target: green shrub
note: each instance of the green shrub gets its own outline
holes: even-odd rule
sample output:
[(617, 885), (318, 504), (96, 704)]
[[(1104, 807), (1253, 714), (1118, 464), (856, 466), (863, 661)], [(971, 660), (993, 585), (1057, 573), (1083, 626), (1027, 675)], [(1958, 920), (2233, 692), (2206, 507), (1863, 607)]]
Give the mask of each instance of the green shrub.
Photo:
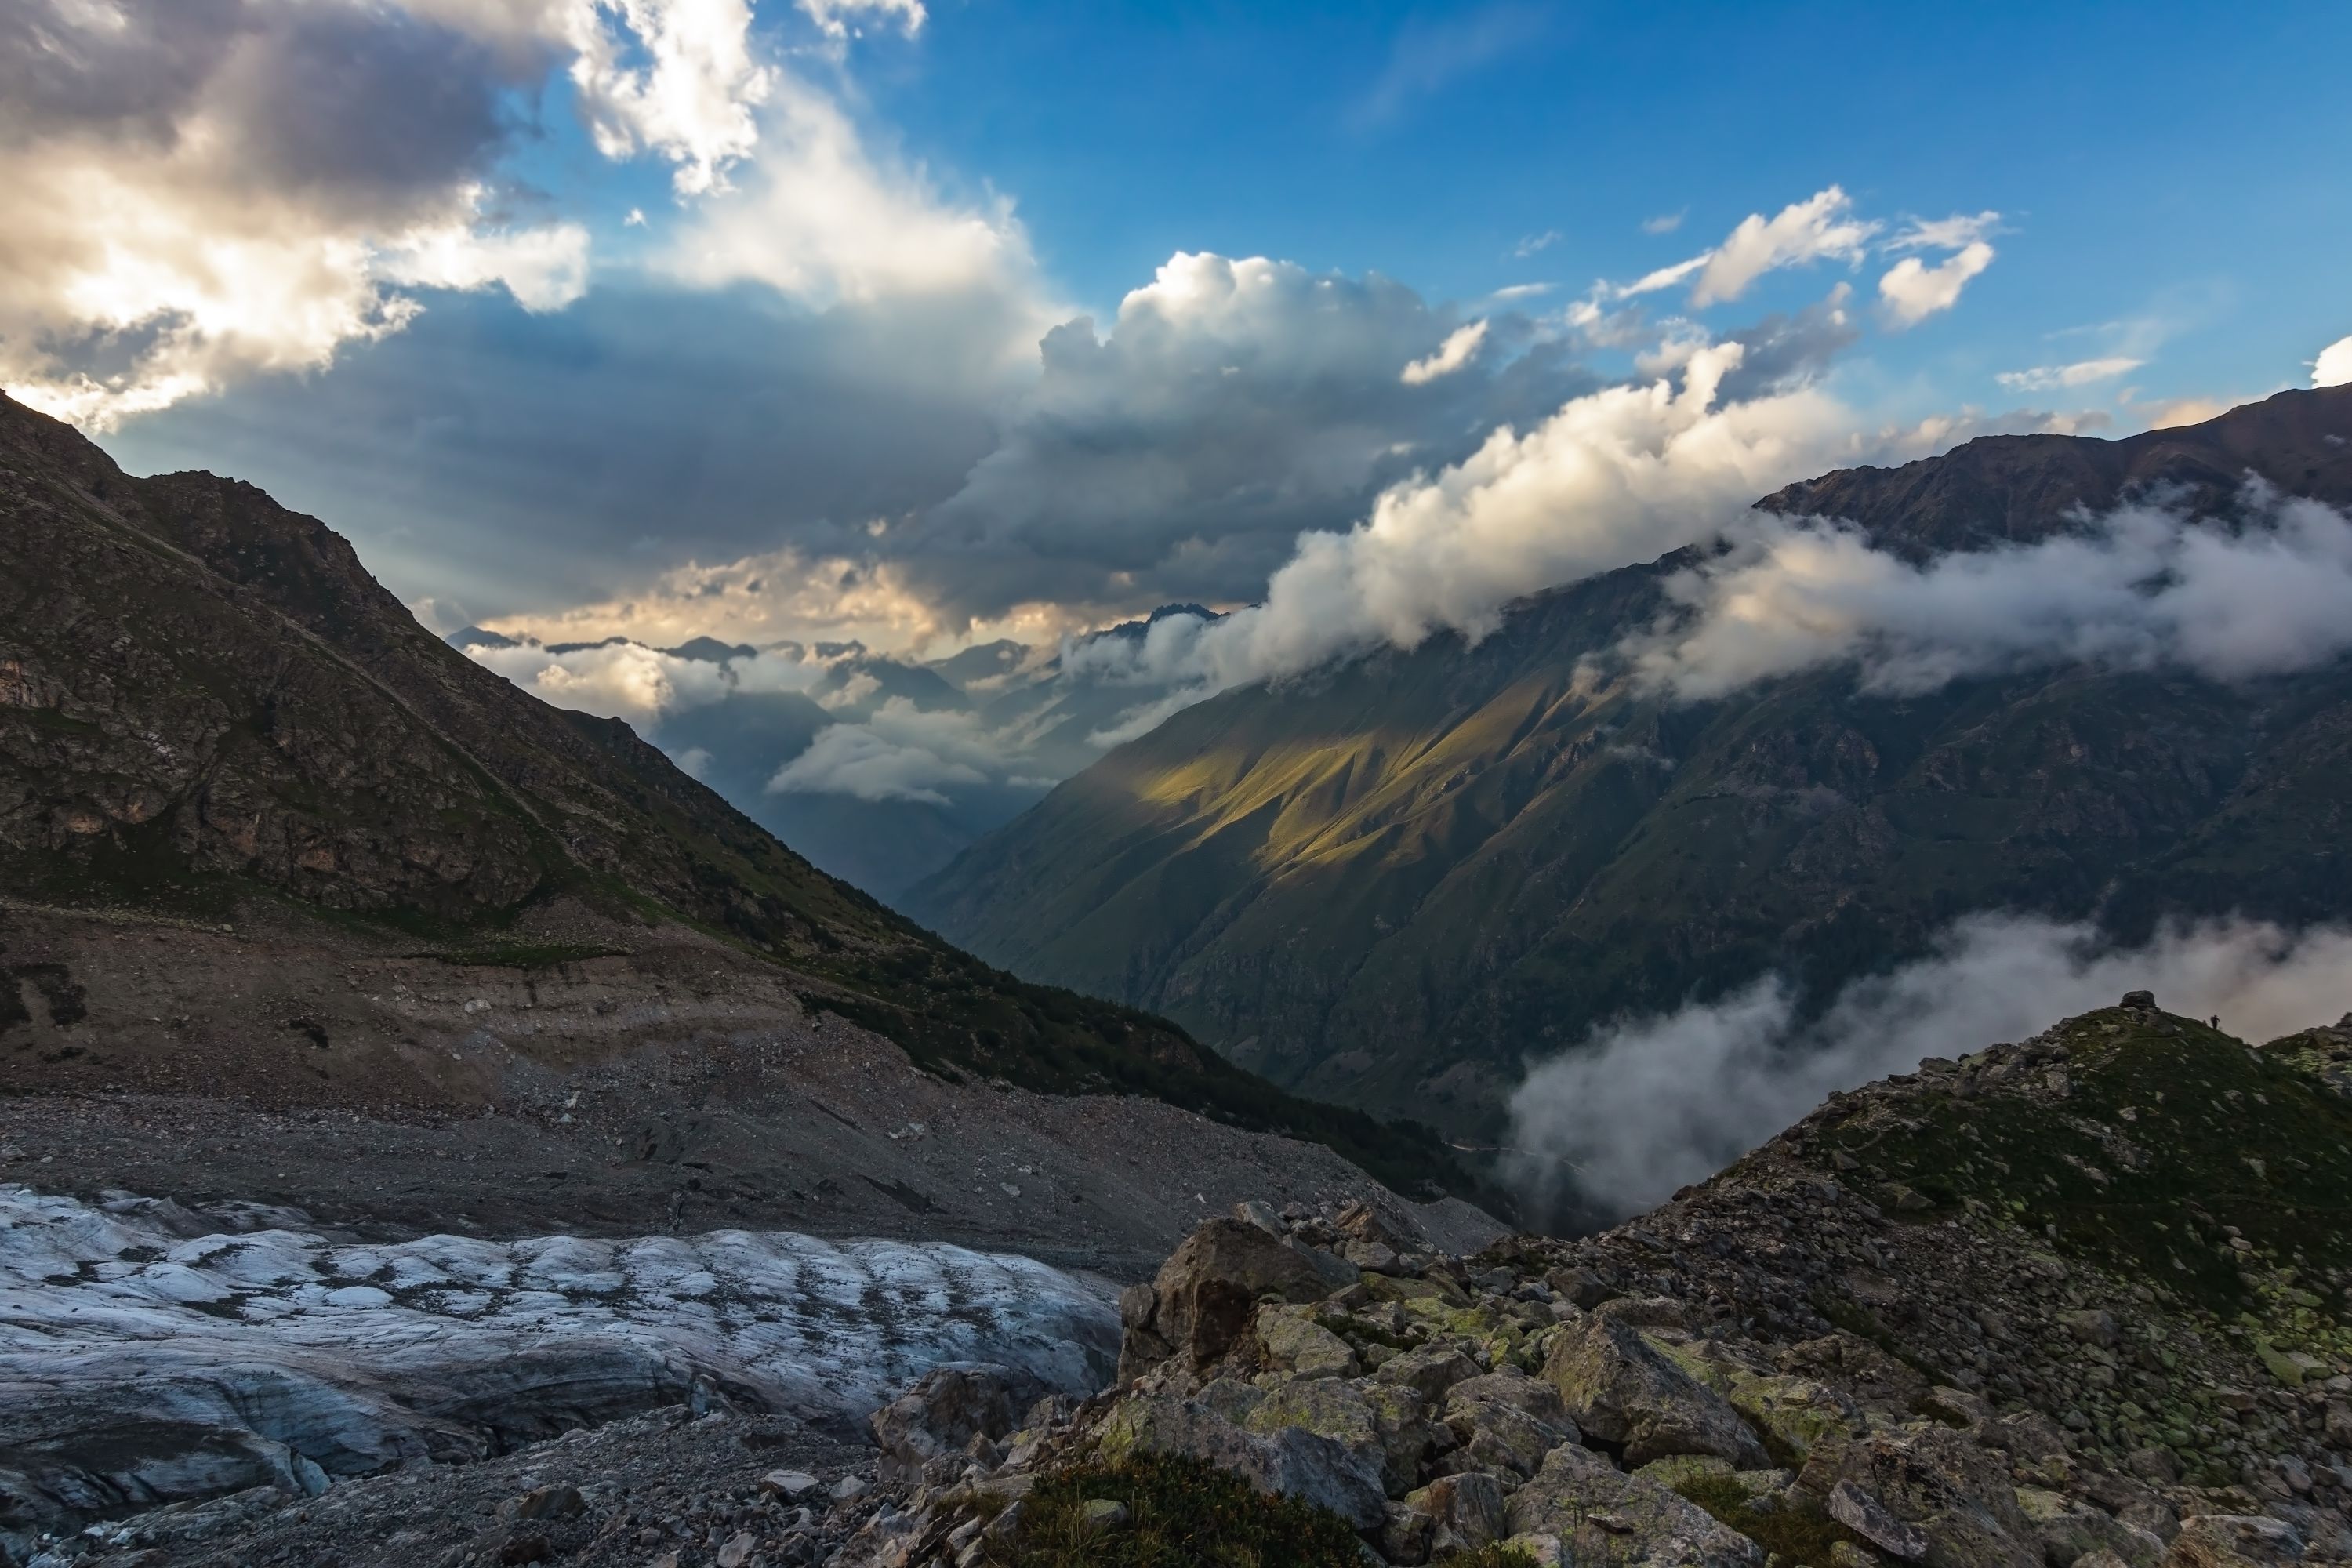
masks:
[[(1116, 1462), (1083, 1464), (1042, 1479), (1025, 1500), (1018, 1543), (992, 1554), (991, 1563), (1005, 1568), (1360, 1568), (1359, 1537), (1343, 1519), (1298, 1500), (1264, 1495), (1241, 1478), (1204, 1462), (1172, 1456), (1138, 1455)], [(1091, 1529), (1082, 1516), (1085, 1503), (1106, 1499), (1127, 1506), (1129, 1521), (1107, 1531)]]

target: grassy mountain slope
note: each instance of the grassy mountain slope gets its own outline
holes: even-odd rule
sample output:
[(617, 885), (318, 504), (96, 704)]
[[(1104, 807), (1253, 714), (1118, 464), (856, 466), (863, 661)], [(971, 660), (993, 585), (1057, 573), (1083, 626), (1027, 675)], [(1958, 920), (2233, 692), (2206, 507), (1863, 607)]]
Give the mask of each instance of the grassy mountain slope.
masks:
[[(1780, 966), (1823, 988), (1903, 958), (1958, 914), (1990, 907), (2100, 916), (2129, 935), (2168, 912), (2243, 910), (2296, 921), (2352, 914), (2346, 778), (2352, 766), (2352, 672), (2340, 668), (2235, 690), (2174, 675), (2063, 671), (1958, 682), (1923, 698), (1861, 698), (1843, 670), (1793, 677), (1713, 704), (1669, 705), (1615, 682), (1579, 680), (1579, 661), (1653, 618), (1675, 556), (1536, 597), (1475, 648), (1445, 637), (1284, 685), (1228, 692), (1113, 752), (908, 896), (907, 908), (994, 963), (1165, 1012), (1254, 1069), (1305, 1091), (1483, 1130), (1528, 1052), (1566, 1045), (1615, 1013), (1669, 1007)], [(2071, 510), (2165, 487), (2205, 506), (2225, 506), (2248, 470), (2338, 505), (2352, 500), (2352, 390), (2287, 394), (2197, 427), (2107, 442), (2058, 437), (1992, 437), (1896, 470), (1853, 469), (1782, 491), (1761, 505), (1843, 516), (1914, 552), (2040, 537), (2066, 525)]]
[(790, 968), (808, 1000), (896, 1039), (924, 1065), (1052, 1090), (1144, 1092), (1244, 1125), (1292, 1131), (1329, 1144), (1394, 1184), (1455, 1179), (1450, 1161), (1432, 1137), (1291, 1098), (1231, 1066), (1161, 1020), (995, 972), (810, 866), (620, 724), (549, 708), (425, 631), (325, 524), (284, 510), (254, 487), (197, 472), (133, 479), (76, 432), (0, 396), (0, 889), (26, 902), (220, 916), (256, 900), (320, 913), (411, 949), (424, 942), (459, 952), (499, 943), (524, 912), (563, 899), (651, 922), (682, 920)]

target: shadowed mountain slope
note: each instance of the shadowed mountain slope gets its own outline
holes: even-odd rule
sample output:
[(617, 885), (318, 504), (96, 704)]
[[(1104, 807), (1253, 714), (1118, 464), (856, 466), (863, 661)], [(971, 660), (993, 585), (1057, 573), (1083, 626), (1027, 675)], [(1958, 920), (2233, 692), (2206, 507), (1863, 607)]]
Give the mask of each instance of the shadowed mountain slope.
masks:
[[(1453, 1171), (1434, 1140), (1277, 1094), (1159, 1019), (994, 972), (807, 864), (618, 722), (552, 709), (424, 630), (325, 524), (283, 509), (255, 487), (198, 472), (131, 479), (72, 428), (0, 396), (0, 888), (18, 908), (119, 910), (217, 921), (251, 908), (333, 922), (391, 951), (418, 948), (525, 966), (578, 956), (521, 937), (551, 908), (582, 910), (606, 937), (685, 925), (785, 969), (801, 1001), (889, 1037), (923, 1067), (1059, 1092), (1110, 1090), (1150, 1094), (1235, 1123), (1316, 1138), (1408, 1186)], [(26, 1007), (14, 971), (0, 994), (0, 1032)]]
[[(1162, 1010), (1253, 1069), (1305, 1091), (1488, 1131), (1525, 1057), (1570, 1045), (1613, 1015), (1669, 1008), (1781, 968), (1817, 994), (1916, 953), (1954, 917), (1990, 908), (2099, 919), (2129, 938), (2168, 913), (2243, 912), (2296, 923), (2352, 915), (2352, 674), (2342, 667), (2231, 688), (2181, 674), (2067, 668), (1956, 681), (1922, 697), (1863, 696), (1852, 669), (1831, 668), (1760, 684), (1726, 700), (1678, 704), (1579, 668), (1655, 620), (1682, 553), (1533, 597), (1475, 647), (1452, 636), (1200, 704), (1107, 757), (907, 897), (916, 916), (1015, 972)], [(1897, 469), (1851, 469), (1780, 491), (1759, 506), (1854, 520), (1875, 540), (1913, 555), (2046, 536), (2126, 497), (2165, 494), (2204, 510), (2227, 510), (2250, 472), (2292, 493), (2352, 503), (2352, 388), (2284, 394), (2201, 426), (2110, 442), (2063, 437), (1990, 437)]]

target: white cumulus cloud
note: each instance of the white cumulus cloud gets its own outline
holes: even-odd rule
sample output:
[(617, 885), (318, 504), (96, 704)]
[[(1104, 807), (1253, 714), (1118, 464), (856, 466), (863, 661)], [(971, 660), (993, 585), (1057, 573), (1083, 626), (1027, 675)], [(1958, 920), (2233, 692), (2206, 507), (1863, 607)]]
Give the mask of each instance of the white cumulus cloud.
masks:
[(1097, 659), (1129, 661), (1138, 682), (1174, 686), (1160, 711), (1248, 681), (1293, 675), (1384, 642), (1410, 648), (1441, 629), (1480, 637), (1494, 629), (1511, 599), (1644, 560), (1721, 531), (1761, 493), (1832, 466), (1947, 444), (1957, 426), (1869, 437), (1856, 413), (1807, 381), (1730, 399), (1722, 389), (1748, 355), (1740, 342), (1685, 344), (1674, 374), (1578, 396), (1525, 431), (1499, 428), (1463, 461), (1390, 487), (1354, 529), (1302, 534), (1289, 561), (1274, 573), (1263, 601), (1213, 623), (1170, 616), (1146, 637), (1096, 649)]
[(2313, 385), (2319, 388), (2352, 383), (2352, 336), (2347, 336), (2322, 350), (2313, 365)]
[(1457, 329), (1447, 337), (1434, 353), (1407, 363), (1400, 377), (1406, 385), (1420, 385), (1459, 370), (1470, 363), (1487, 335), (1488, 322), (1482, 318)]
[(646, 150), (675, 163), (680, 192), (712, 190), (757, 140), (751, 112), (774, 79), (753, 57), (746, 0), (27, 0), (0, 37), (0, 178), (9, 221), (0, 226), (0, 383), (30, 405), (99, 428), (261, 374), (324, 368), (342, 347), (402, 331), (422, 308), (406, 288), (506, 289), (530, 310), (560, 309), (585, 289), (590, 242), (583, 226), (509, 208), (488, 193), (517, 133), (509, 100), (564, 71), (600, 149), (615, 157)]
[(1859, 261), (1881, 225), (1853, 217), (1851, 200), (1840, 187), (1832, 185), (1802, 202), (1791, 204), (1769, 219), (1751, 214), (1706, 258), (1691, 300), (1696, 307), (1738, 299), (1756, 279), (1770, 270), (1823, 260)]
[(829, 38), (846, 39), (860, 24), (858, 19), (869, 16), (885, 24), (893, 24), (909, 38), (919, 31), (928, 18), (924, 0), (799, 0), (800, 8)]
[(832, 724), (817, 733), (805, 750), (776, 772), (766, 786), (771, 794), (839, 794), (867, 801), (898, 800), (944, 805), (950, 801), (942, 786), (986, 784), (990, 768), (1001, 762), (992, 739), (970, 713), (919, 710), (902, 697), (887, 700), (864, 724)]
[(1831, 1092), (1913, 1068), (1930, 1055), (1956, 1058), (1994, 1043), (2021, 1039), (2069, 1016), (2115, 1004), (2126, 990), (2151, 988), (2162, 1007), (2191, 1016), (2220, 1016), (2225, 1028), (2255, 1043), (2335, 1019), (2352, 1005), (2352, 932), (2328, 927), (2295, 934), (2265, 923), (2231, 920), (2169, 926), (2144, 947), (2118, 948), (2088, 925), (1988, 913), (1957, 922), (1927, 955), (1884, 976), (1850, 984), (1817, 1019), (1801, 1016), (1796, 985), (1774, 973), (1721, 998), (1602, 1028), (1573, 1051), (1531, 1068), (1509, 1103), (1517, 1177), (1538, 1203), (1559, 1196), (1564, 1186), (1614, 1214), (1634, 1213), (1710, 1174), (1805, 1114)]
[(842, 105), (796, 85), (779, 94), (763, 117), (757, 160), (734, 190), (719, 194), (695, 210), (667, 249), (666, 265), (677, 277), (703, 287), (753, 280), (817, 304), (988, 290), (1020, 301), (1019, 322), (1005, 337), (1007, 351), (1028, 352), (1056, 313), (1045, 299), (1025, 231), (1004, 197), (956, 201), (942, 194), (923, 169), (873, 152)]
[(1994, 247), (1985, 241), (1972, 241), (1940, 262), (1930, 266), (1916, 256), (1905, 257), (1880, 278), (1878, 287), (1884, 307), (1892, 323), (1901, 330), (1956, 306), (1966, 284), (1989, 268), (1995, 257)]

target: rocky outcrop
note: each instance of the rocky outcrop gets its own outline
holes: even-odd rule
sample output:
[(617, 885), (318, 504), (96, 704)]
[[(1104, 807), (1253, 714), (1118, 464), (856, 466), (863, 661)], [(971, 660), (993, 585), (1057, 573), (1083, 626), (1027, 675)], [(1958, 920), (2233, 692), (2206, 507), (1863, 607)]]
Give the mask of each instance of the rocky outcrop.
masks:
[(885, 1479), (919, 1479), (932, 1460), (971, 1453), (975, 1440), (984, 1443), (1010, 1433), (1023, 1407), (1046, 1388), (1037, 1377), (992, 1363), (953, 1363), (934, 1370), (900, 1395), (874, 1413), (868, 1422), (881, 1457), (880, 1472)]
[[(877, 1415), (875, 1477), (761, 1479), (762, 1512), (705, 1509), (698, 1546), (829, 1568), (1027, 1568), (1081, 1549), (1109, 1563), (1162, 1513), (1213, 1494), (1213, 1519), (1255, 1490), (1320, 1533), (1315, 1568), (1430, 1564), (1490, 1548), (1501, 1563), (1648, 1568), (2254, 1568), (2352, 1562), (2352, 1357), (2340, 1199), (2352, 1151), (2352, 1106), (2296, 1068), (2134, 999), (2037, 1036), (1839, 1097), (1776, 1142), (1641, 1220), (1581, 1240), (1516, 1237), (1464, 1258), (1399, 1247), (1335, 1215), (1250, 1204), (1202, 1226), (1129, 1306), (1128, 1326), (1160, 1347), (1130, 1359), (1130, 1376), (1080, 1401), (1024, 1399), (999, 1373), (963, 1365), (935, 1373)], [(2198, 1235), (2228, 1258), (2240, 1291), (2222, 1319), (2183, 1248)], [(532, 1470), (533, 1531), (573, 1486), (584, 1514), (604, 1506), (553, 1463)], [(2131, 1187), (2126, 1150), (2144, 1144), (2169, 1159), (2169, 1188)], [(2212, 1431), (2174, 1431), (2151, 1420), (2168, 1396), (2211, 1415)], [(2130, 1267), (2146, 1233), (2167, 1246), (2165, 1272)], [(2065, 1163), (2105, 1138), (2105, 1184)], [(1895, 1183), (1926, 1195), (1925, 1209), (1880, 1203)]]
[[(1340, 1513), (1384, 1563), (1416, 1565), (1496, 1544), (1539, 1563), (1738, 1568), (2234, 1568), (2352, 1560), (2352, 1339), (2343, 1329), (2352, 1264), (2325, 1197), (2352, 1153), (2352, 1110), (2321, 1082), (2137, 996), (2049, 1032), (1843, 1096), (1716, 1180), (1638, 1221), (1578, 1242), (1517, 1237), (1466, 1259), (1403, 1252), (1335, 1286), (1298, 1256), (1387, 1246), (1314, 1216), (1278, 1216), (1256, 1205), (1203, 1226), (1147, 1292), (1134, 1293), (1128, 1376), (1052, 1428), (1013, 1439), (1024, 1469), (967, 1468), (961, 1486), (982, 1490), (1138, 1451), (1187, 1455)], [(2054, 1164), (2101, 1195), (2123, 1191), (2136, 1147), (2171, 1158), (2175, 1209), (2098, 1209), (2095, 1227), (2040, 1219), (2033, 1204), (2072, 1198)], [(2157, 1237), (2207, 1234), (2230, 1258), (2242, 1296), (2224, 1321), (2185, 1258), (2171, 1279), (2128, 1267), (2152, 1211)], [(2169, 1431), (2152, 1419), (2167, 1394), (2216, 1412), (2231, 1436)], [(2205, 1163), (2215, 1149), (2288, 1173), (2245, 1204), (2242, 1180)], [(944, 1542), (966, 1503), (937, 1487), (907, 1504)], [(2107, 1142), (2104, 1183), (2066, 1163), (2077, 1139)], [(2264, 1109), (2265, 1123), (2212, 1115), (2215, 1101)], [(1880, 1201), (1897, 1184), (1925, 1195), (1918, 1209)], [(1924, 1164), (1931, 1137), (1952, 1146), (1939, 1174)], [(907, 1563), (996, 1561), (917, 1552)]]
[(1125, 1331), (1119, 1365), (1122, 1377), (1136, 1377), (1174, 1356), (1202, 1367), (1227, 1352), (1252, 1321), (1261, 1298), (1271, 1296), (1292, 1301), (1315, 1300), (1355, 1273), (1354, 1267), (1325, 1254), (1319, 1260), (1310, 1249), (1241, 1217), (1212, 1220), (1192, 1234), (1163, 1265), (1151, 1285), (1132, 1287), (1121, 1298), (1120, 1311)]

